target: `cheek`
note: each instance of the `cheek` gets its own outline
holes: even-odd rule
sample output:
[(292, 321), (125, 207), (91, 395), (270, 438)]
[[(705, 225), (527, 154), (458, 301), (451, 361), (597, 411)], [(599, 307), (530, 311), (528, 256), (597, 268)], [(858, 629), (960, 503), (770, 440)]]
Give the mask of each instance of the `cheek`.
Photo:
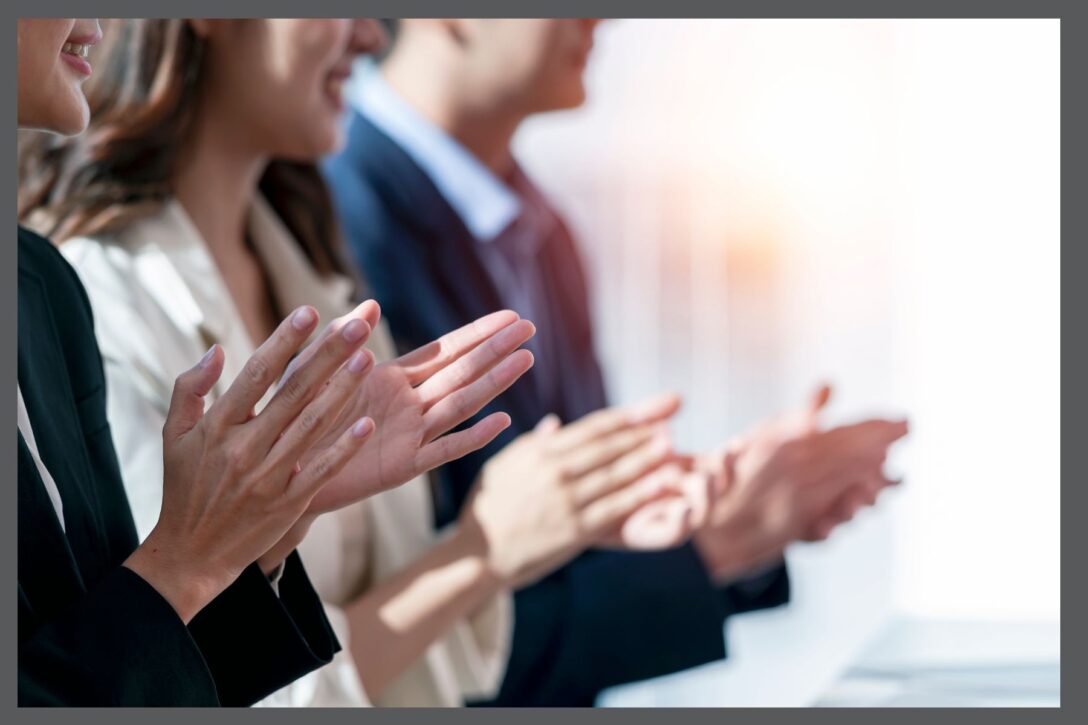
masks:
[[(20, 122), (67, 135), (78, 133), (86, 127), (89, 114), (81, 84), (64, 66), (62, 60), (51, 56), (36, 58), (34, 64), (27, 68), (25, 76), (21, 67), (19, 76), (20, 90)], [(24, 107), (29, 117), (24, 118)]]

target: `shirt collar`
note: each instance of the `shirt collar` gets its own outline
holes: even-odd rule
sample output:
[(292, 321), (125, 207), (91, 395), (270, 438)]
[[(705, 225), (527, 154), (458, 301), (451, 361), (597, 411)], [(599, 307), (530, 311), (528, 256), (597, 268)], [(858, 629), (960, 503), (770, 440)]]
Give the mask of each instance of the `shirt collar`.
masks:
[(395, 93), (372, 61), (364, 60), (357, 66), (346, 92), (349, 103), (379, 129), (397, 143), (428, 176), (477, 241), (492, 241), (515, 220), (521, 210), (521, 203), (517, 195), (462, 145), (428, 120)]

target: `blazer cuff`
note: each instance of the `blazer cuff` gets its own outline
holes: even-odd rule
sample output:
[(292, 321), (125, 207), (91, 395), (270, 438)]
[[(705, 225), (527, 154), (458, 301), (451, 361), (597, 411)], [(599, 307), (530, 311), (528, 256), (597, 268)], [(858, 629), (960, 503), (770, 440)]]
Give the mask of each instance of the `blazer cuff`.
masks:
[(791, 586), (785, 561), (779, 564), (731, 583), (718, 590), (718, 601), (723, 621), (730, 616), (760, 610), (778, 607), (789, 603), (791, 596)]
[(228, 706), (248, 706), (304, 675), (330, 662), (340, 646), (324, 612), (324, 607), (309, 581), (297, 552), (292, 552), (285, 562), (278, 584), (279, 596), (256, 563), (248, 567), (236, 581), (190, 622), (189, 629), (196, 640), (213, 675), (221, 703)]

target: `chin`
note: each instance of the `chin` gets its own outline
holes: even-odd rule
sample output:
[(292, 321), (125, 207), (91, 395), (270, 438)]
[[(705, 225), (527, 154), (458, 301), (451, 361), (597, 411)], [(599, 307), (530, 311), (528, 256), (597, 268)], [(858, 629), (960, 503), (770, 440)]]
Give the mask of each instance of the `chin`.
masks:
[(558, 111), (575, 109), (581, 106), (586, 102), (587, 95), (584, 89), (580, 87), (577, 89), (569, 89), (555, 95), (543, 110), (548, 111)]
[(65, 136), (71, 136), (79, 134), (86, 130), (89, 122), (89, 111), (85, 103), (78, 108), (61, 110), (49, 125), (49, 130)]

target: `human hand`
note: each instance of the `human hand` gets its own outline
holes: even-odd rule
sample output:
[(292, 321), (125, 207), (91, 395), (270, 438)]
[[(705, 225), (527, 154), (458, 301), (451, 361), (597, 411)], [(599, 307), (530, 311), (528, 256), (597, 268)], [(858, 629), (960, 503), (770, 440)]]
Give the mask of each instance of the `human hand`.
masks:
[(692, 466), (715, 472), (715, 494), (708, 518), (693, 538), (711, 573), (724, 580), (779, 559), (789, 542), (811, 539), (852, 515), (858, 505), (875, 499), (875, 492), (889, 484), (882, 471), (888, 447), (907, 433), (907, 421), (871, 420), (826, 431), (817, 430), (816, 415), (826, 402), (829, 391), (820, 391), (800, 413), (787, 414), (760, 426), (725, 452), (693, 459)]
[[(373, 417), (377, 430), (365, 448), (360, 448), (345, 467), (314, 498), (309, 512), (315, 514), (330, 511), (406, 482), (427, 471), (483, 447), (510, 424), (509, 415), (499, 412), (488, 416), (466, 430), (443, 435), (472, 416), (520, 378), (533, 365), (532, 353), (519, 347), (535, 333), (532, 323), (504, 310), (479, 319), (405, 355), (378, 365), (349, 396), (344, 411), (309, 455), (317, 456), (335, 444), (344, 429), (361, 416)], [(370, 319), (376, 325), (376, 315)]]
[(462, 529), (473, 533), (491, 570), (509, 587), (519, 587), (547, 573), (598, 541), (643, 505), (662, 494), (659, 482), (647, 475), (670, 458), (670, 447), (660, 423), (675, 414), (680, 402), (675, 396), (662, 396), (638, 406), (600, 410), (561, 428), (556, 417), (548, 415), (533, 431), (520, 436), (487, 463), (459, 521)]
[(159, 521), (146, 540), (124, 563), (157, 590), (186, 622), (235, 580), (244, 569), (264, 554), (296, 524), (319, 489), (344, 465), (374, 431), (373, 421), (363, 417), (342, 433), (336, 443), (300, 467), (300, 457), (313, 446), (324, 421), (339, 415), (351, 392), (364, 379), (371, 366), (369, 353), (360, 349), (372, 329), (358, 312), (341, 319), (302, 365), (297, 366), (261, 413), (254, 415), (254, 408), (317, 326), (317, 311), (307, 307), (297, 309), (249, 359), (242, 372), (226, 391), (205, 413), (204, 398), (222, 374), (225, 353), (215, 345), (196, 366), (178, 377), (163, 432), (164, 449), (163, 502)]

